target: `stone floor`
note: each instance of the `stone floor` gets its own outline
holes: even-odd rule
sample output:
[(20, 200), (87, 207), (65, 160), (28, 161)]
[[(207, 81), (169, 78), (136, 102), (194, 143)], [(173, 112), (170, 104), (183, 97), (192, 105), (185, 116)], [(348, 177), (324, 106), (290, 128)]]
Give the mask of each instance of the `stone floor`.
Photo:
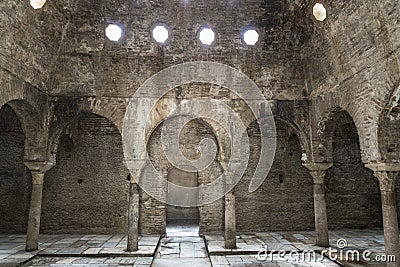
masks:
[(196, 225), (181, 226), (167, 225), (166, 230), (167, 236), (171, 237), (176, 236), (190, 236), (194, 237), (199, 236), (199, 227), (200, 226)]
[[(223, 235), (201, 237), (189, 236), (174, 236), (164, 237), (160, 241), (159, 237), (141, 237), (139, 241), (140, 251), (134, 254), (125, 252), (126, 242), (126, 237), (122, 235), (40, 235), (40, 251), (33, 253), (24, 252), (25, 235), (0, 235), (0, 267), (13, 266), (86, 266), (90, 267), (99, 266), (187, 266), (191, 267), (199, 266), (336, 266), (340, 263), (345, 266), (386, 266), (381, 262), (374, 261), (378, 256), (384, 254), (383, 230), (343, 230), (343, 231), (330, 231), (331, 250), (336, 250), (335, 258), (329, 259), (328, 251), (324, 252), (325, 257), (321, 256), (322, 248), (313, 245), (315, 238), (314, 232), (275, 232), (239, 234), (237, 238), (238, 250), (227, 250), (223, 248)], [(341, 260), (339, 252), (355, 251), (359, 251), (361, 256), (363, 251), (368, 250), (372, 253), (368, 257), (373, 261), (367, 262), (361, 258), (362, 262), (347, 261), (344, 256)]]
[(174, 237), (166, 237), (161, 239), (160, 245), (158, 250), (155, 256), (152, 266), (157, 267), (163, 267), (188, 266), (211, 266), (211, 264), (206, 248), (203, 238), (199, 237), (181, 236), (183, 237), (172, 236)]
[(148, 257), (152, 258), (155, 253), (160, 238), (156, 236), (144, 236), (139, 238), (139, 250), (131, 253), (125, 251), (127, 244), (127, 237), (123, 235), (41, 235), (39, 241), (39, 250), (35, 252), (25, 252), (25, 235), (0, 235), (0, 266), (14, 266), (32, 259), (36, 256), (41, 258), (50, 257), (102, 257), (117, 256)]
[(153, 259), (152, 257), (90, 257), (35, 257), (34, 259), (25, 264), (20, 266), (42, 266), (63, 267), (72, 266), (76, 267), (81, 266), (93, 267), (97, 266), (99, 267), (114, 266), (127, 266), (142, 267), (146, 267), (150, 266)]
[[(232, 263), (238, 263), (243, 264), (248, 263), (255, 266), (283, 266), (338, 266), (336, 263), (347, 266), (385, 266), (385, 264), (376, 260), (384, 254), (384, 242), (382, 230), (345, 230), (341, 231), (330, 231), (330, 250), (315, 246), (315, 232), (270, 232), (241, 234), (237, 236), (237, 249), (231, 250), (224, 248), (224, 240), (222, 235), (205, 236), (213, 266), (227, 266), (227, 261), (232, 267)], [(352, 257), (353, 251), (359, 251), (359, 262), (355, 262)], [(368, 249), (371, 253), (366, 259), (363, 259), (362, 253)], [(282, 258), (277, 254), (281, 252)], [(322, 253), (326, 256), (322, 257)]]

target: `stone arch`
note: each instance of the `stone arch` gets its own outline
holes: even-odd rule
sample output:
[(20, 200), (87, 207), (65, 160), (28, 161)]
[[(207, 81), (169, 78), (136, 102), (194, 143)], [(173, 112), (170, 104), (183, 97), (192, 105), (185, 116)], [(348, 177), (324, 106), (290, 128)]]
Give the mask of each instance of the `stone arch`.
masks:
[(47, 96), (22, 80), (11, 75), (5, 75), (3, 80), (0, 83), (1, 90), (0, 97), (0, 109), (3, 105), (7, 104), (15, 111), (22, 125), (25, 135), (25, 153), (24, 157), (26, 161), (46, 161), (47, 129), (46, 117), (47, 111)]
[[(167, 204), (149, 196), (145, 190), (140, 190), (140, 232), (148, 234), (164, 233), (166, 226), (166, 220)], [(157, 196), (161, 199), (167, 199), (167, 182), (169, 172), (175, 168), (162, 153), (162, 149), (160, 140), (162, 125), (165, 120), (162, 120), (152, 132), (146, 146), (149, 159), (157, 171), (163, 178), (161, 183), (157, 185)], [(201, 118), (196, 118), (187, 124), (182, 133), (184, 139), (182, 140), (185, 147), (182, 148), (182, 153), (188, 158), (193, 159), (200, 154), (193, 149), (198, 145), (203, 138), (212, 138), (216, 144), (218, 142), (213, 127)], [(210, 232), (221, 231), (223, 228), (222, 224), (223, 220), (214, 220), (223, 215), (223, 203), (221, 198), (214, 203), (202, 206), (198, 208), (200, 213), (200, 232)], [(197, 172), (198, 182), (204, 185), (212, 182), (224, 171), (217, 156), (205, 170)], [(150, 165), (146, 163), (141, 170), (140, 179), (154, 173), (149, 171)], [(145, 207), (157, 207), (157, 209), (150, 210)], [(173, 116), (166, 119), (173, 119), (179, 116)], [(200, 193), (199, 198), (202, 197)]]
[[(229, 137), (225, 129), (218, 123), (212, 120), (205, 118), (197, 118), (205, 123), (211, 128), (216, 139), (218, 151), (217, 155), (219, 160), (222, 161), (229, 157), (230, 151)], [(169, 113), (165, 113), (164, 112), (165, 116), (161, 117), (159, 112), (156, 110), (157, 115), (156, 115), (150, 119), (148, 130), (146, 134), (146, 146), (149, 141), (151, 136), (157, 128), (167, 120), (177, 116), (165, 118)], [(174, 110), (174, 108), (168, 108), (168, 110)]]
[[(310, 158), (311, 151), (310, 150), (310, 146), (307, 135), (294, 121), (284, 116), (280, 115), (274, 115), (275, 122), (276, 121), (283, 123), (288, 129), (292, 130), (298, 139), (303, 153), (307, 154), (307, 158)], [(247, 125), (247, 126), (248, 131), (250, 127), (258, 121), (256, 118), (252, 122)], [(263, 122), (262, 121), (263, 118), (260, 118), (259, 121)]]
[(123, 120), (125, 114), (126, 102), (124, 101), (106, 98), (91, 98), (87, 100), (90, 102), (90, 107), (84, 108), (81, 110), (84, 112), (97, 114), (109, 120), (114, 123), (121, 135), (122, 133)]
[[(356, 112), (351, 109), (346, 109), (339, 105), (334, 105), (322, 111), (320, 116), (316, 117), (315, 127), (314, 125), (313, 152), (314, 160), (318, 162), (332, 162), (332, 143), (334, 130), (338, 125), (349, 122), (353, 122), (356, 126), (359, 138), (361, 158), (364, 163), (373, 162), (379, 160), (379, 154), (377, 138), (377, 122), (374, 111), (369, 112), (364, 109), (364, 104), (360, 104)], [(322, 103), (318, 103), (318, 105), (322, 105)]]
[(310, 147), (307, 135), (300, 128), (296, 123), (289, 119), (280, 115), (275, 115), (274, 118), (279, 121), (283, 123), (292, 130), (293, 130), (300, 142), (301, 147), (304, 153), (306, 153), (309, 158), (310, 154)]
[(122, 123), (123, 117), (120, 116), (121, 112), (116, 112), (118, 106), (114, 105), (101, 104), (101, 101), (97, 101), (94, 99), (90, 101), (90, 105), (79, 103), (76, 112), (70, 116), (61, 118), (61, 120), (54, 122), (49, 126), (51, 130), (49, 136), (49, 140), (47, 148), (47, 153), (48, 157), (53, 164), (56, 164), (56, 156), (60, 137), (63, 131), (69, 127), (73, 126), (81, 117), (87, 114), (92, 114), (97, 115), (104, 118), (113, 123), (121, 136), (122, 130)]
[[(380, 96), (372, 94), (364, 94), (360, 96), (351, 96), (352, 89), (343, 85), (339, 88), (345, 92), (343, 93), (338, 89), (312, 99), (311, 111), (312, 117), (312, 121), (311, 125), (312, 137), (311, 142), (314, 162), (325, 162), (331, 159), (325, 155), (323, 151), (331, 152), (324, 147), (323, 137), (329, 136), (329, 133), (335, 128), (336, 118), (343, 111), (349, 115), (355, 123), (359, 137), (361, 157), (364, 163), (371, 163), (379, 161), (380, 157), (378, 142), (378, 127), (379, 117), (382, 110), (381, 105)], [(357, 102), (348, 100), (353, 97)], [(370, 92), (374, 91), (371, 87)]]
[(46, 161), (46, 157), (47, 133), (44, 122), (41, 116), (33, 106), (27, 100), (21, 99), (14, 99), (5, 103), (13, 109), (21, 123), (25, 136), (24, 159), (26, 161)]
[(343, 124), (348, 123), (353, 121), (353, 120), (349, 113), (343, 109), (339, 107), (333, 107), (328, 110), (320, 120), (317, 128), (317, 132), (319, 136), (321, 144), (319, 145), (318, 150), (319, 154), (325, 156), (325, 160), (328, 162), (333, 162), (332, 154), (333, 150), (332, 145), (334, 134), (335, 128)]
[[(170, 91), (167, 96), (159, 99), (153, 108), (146, 122), (145, 138), (146, 145), (151, 135), (158, 126), (163, 123), (168, 116), (175, 110), (181, 102), (190, 99), (178, 99), (169, 95), (174, 91)], [(218, 122), (208, 118), (200, 118), (204, 121), (213, 129), (213, 133), (218, 138), (219, 158), (223, 165), (229, 158), (231, 154), (230, 139), (229, 135), (226, 129)], [(247, 104), (247, 103), (242, 100), (238, 100), (237, 107), (231, 107), (241, 120), (244, 126), (247, 127), (256, 119), (254, 114)], [(282, 117), (284, 119), (297, 131), (301, 131), (298, 126)], [(302, 133), (302, 143), (306, 147), (307, 140)], [(208, 109), (205, 105), (203, 108)]]

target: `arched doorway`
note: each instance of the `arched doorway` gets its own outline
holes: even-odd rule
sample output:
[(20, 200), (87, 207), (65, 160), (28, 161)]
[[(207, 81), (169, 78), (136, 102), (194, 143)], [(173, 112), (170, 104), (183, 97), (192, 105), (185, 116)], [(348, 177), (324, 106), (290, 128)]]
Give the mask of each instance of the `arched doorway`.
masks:
[[(169, 232), (172, 220), (177, 219), (173, 225), (181, 228), (176, 230), (183, 231), (181, 235), (204, 233), (215, 233), (221, 231), (223, 223), (223, 198), (212, 203), (193, 209), (179, 208), (171, 207), (149, 196), (146, 192), (142, 191), (140, 203), (140, 229), (141, 233), (149, 234)], [(167, 180), (177, 185), (190, 186), (204, 185), (212, 182), (221, 175), (221, 167), (217, 158), (211, 159), (208, 167), (198, 172), (193, 172), (189, 171), (188, 166), (183, 167), (173, 165), (167, 158), (162, 145), (162, 139), (161, 135), (165, 122), (161, 122), (151, 133), (147, 146), (147, 151), (152, 165), (163, 178), (165, 185), (163, 194), (168, 192)], [(207, 138), (212, 140), (218, 148), (218, 142), (212, 128), (208, 123), (201, 119), (197, 118), (190, 121), (183, 127), (179, 135), (179, 147), (183, 155), (190, 160), (195, 160), (199, 158), (201, 154), (199, 148), (201, 141)], [(165, 195), (167, 198), (179, 196), (179, 192), (172, 192), (172, 194)], [(146, 166), (142, 175), (144, 177), (148, 175)], [(167, 119), (170, 120), (180, 120), (179, 116)], [(195, 223), (188, 227), (188, 223)], [(194, 202), (194, 197), (190, 202)], [(199, 199), (202, 197), (200, 193)], [(179, 225), (176, 223), (184, 223)]]

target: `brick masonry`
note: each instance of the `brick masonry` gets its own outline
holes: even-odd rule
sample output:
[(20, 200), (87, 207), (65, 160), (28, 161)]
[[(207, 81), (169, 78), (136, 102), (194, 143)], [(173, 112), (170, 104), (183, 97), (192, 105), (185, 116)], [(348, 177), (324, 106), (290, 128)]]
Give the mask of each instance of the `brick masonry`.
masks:
[[(185, 4), (180, 1), (94, 1), (48, 1), (42, 10), (33, 10), (26, 1), (7, 0), (0, 3), (1, 38), (0, 43), (0, 72), (1, 138), (0, 171), (1, 213), (6, 215), (1, 230), (13, 232), (24, 232), (30, 191), (29, 173), (22, 160), (48, 161), (56, 164), (45, 176), (42, 230), (49, 232), (124, 232), (126, 228), (127, 172), (123, 159), (121, 140), (122, 121), (129, 98), (144, 81), (162, 69), (180, 63), (197, 60), (217, 61), (235, 67), (253, 79), (272, 104), (278, 127), (278, 142), (276, 160), (267, 180), (257, 192), (249, 194), (246, 186), (248, 175), (254, 167), (256, 152), (243, 180), (237, 189), (239, 203), (244, 204), (237, 207), (238, 230), (309, 229), (313, 226), (311, 178), (299, 162), (303, 152), (311, 162), (334, 161), (334, 166), (327, 173), (328, 213), (332, 228), (381, 226), (378, 184), (362, 163), (385, 162), (398, 163), (400, 152), (399, 88), (400, 84), (400, 27), (398, 21), (400, 6), (399, 1), (323, 0), (328, 12), (328, 19), (322, 23), (315, 20), (311, 13), (313, 2), (302, 0), (227, 2), (192, 1)], [(142, 233), (163, 233), (165, 226), (165, 206), (141, 192), (141, 214), (140, 225)], [(184, 99), (209, 95), (227, 102), (245, 121), (250, 121), (247, 106), (223, 88), (194, 84), (176, 90), (182, 90)], [(200, 209), (200, 228), (202, 232), (219, 232), (223, 230), (223, 200)], [(172, 37), (165, 46), (157, 45), (151, 37), (151, 27), (158, 22), (166, 23), (171, 31)], [(196, 40), (196, 31), (206, 23), (216, 31), (216, 42), (207, 49)], [(241, 43), (240, 32), (247, 26), (258, 28), (261, 42), (251, 49)], [(125, 28), (123, 39), (115, 44), (105, 38), (104, 29), (108, 23), (118, 23)], [(197, 132), (187, 131), (185, 141), (189, 155), (199, 142)], [(199, 180), (206, 182), (222, 170), (217, 160), (207, 172), (199, 174)], [(271, 216), (283, 211), (275, 204), (285, 197), (283, 210), (293, 217)], [(209, 137), (213, 130), (200, 123), (192, 129), (205, 129)], [(158, 144), (156, 133), (148, 144), (155, 149)], [(249, 211), (259, 222), (247, 219)], [(161, 155), (154, 150), (155, 158), (161, 160)], [(167, 166), (163, 163), (163, 173), (167, 175)], [(344, 114), (350, 117), (341, 125)], [(178, 95), (170, 94), (171, 99), (178, 99)], [(110, 211), (106, 216), (102, 213), (105, 209)], [(251, 149), (258, 150), (254, 142)], [(261, 211), (268, 208), (270, 213)]]

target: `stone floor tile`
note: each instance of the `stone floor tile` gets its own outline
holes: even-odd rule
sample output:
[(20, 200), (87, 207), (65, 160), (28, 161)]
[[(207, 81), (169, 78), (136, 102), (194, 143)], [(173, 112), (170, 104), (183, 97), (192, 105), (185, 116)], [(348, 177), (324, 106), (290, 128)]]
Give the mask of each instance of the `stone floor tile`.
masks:
[(152, 257), (139, 257), (138, 259), (137, 257), (136, 263), (141, 265), (150, 264), (151, 264), (151, 263), (153, 259)]

